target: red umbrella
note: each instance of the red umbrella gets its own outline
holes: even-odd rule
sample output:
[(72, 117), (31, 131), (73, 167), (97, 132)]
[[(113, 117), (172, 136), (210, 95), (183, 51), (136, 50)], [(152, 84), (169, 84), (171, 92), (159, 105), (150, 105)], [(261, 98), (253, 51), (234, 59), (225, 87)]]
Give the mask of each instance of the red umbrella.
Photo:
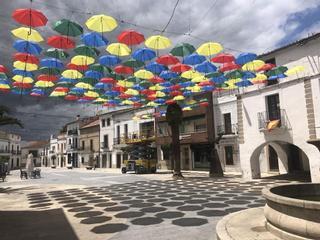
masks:
[(180, 90), (181, 88), (181, 86), (177, 84), (169, 87), (171, 89), (169, 90), (175, 91), (176, 90)]
[(226, 62), (228, 63), (224, 63), (219, 69), (220, 72), (231, 71), (231, 70), (240, 69), (241, 67), (240, 65), (236, 64), (233, 62)]
[(44, 97), (44, 95), (42, 94), (37, 93), (33, 92), (32, 93), (31, 91), (30, 96), (37, 97)]
[(25, 25), (32, 27), (36, 27), (45, 26), (48, 20), (44, 14), (39, 11), (35, 9), (30, 9), (16, 9), (12, 14), (12, 18), (19, 23)]
[(80, 99), (88, 101), (94, 100), (97, 98), (94, 97), (84, 96), (80, 98)]
[(74, 95), (68, 95), (64, 97), (65, 100), (74, 101), (78, 100), (80, 98)]
[(127, 66), (119, 65), (115, 67), (114, 70), (116, 73), (121, 74), (133, 74), (134, 72), (133, 68)]
[(140, 33), (136, 31), (129, 29), (130, 30), (126, 30), (120, 33), (117, 38), (118, 40), (118, 42), (123, 43), (130, 46), (133, 45), (137, 45), (143, 42), (144, 42), (145, 38), (144, 38), (143, 34)]
[(68, 63), (66, 67), (69, 69), (80, 71), (84, 71), (88, 70), (89, 67), (86, 65), (77, 65), (72, 63)]
[(106, 103), (102, 105), (105, 107), (114, 107), (117, 105), (113, 103)]
[(191, 69), (191, 67), (190, 66), (185, 64), (178, 63), (174, 65), (169, 69), (173, 72), (181, 73), (187, 71)]
[(54, 75), (50, 75), (42, 74), (38, 76), (37, 79), (39, 81), (49, 81), (53, 82), (59, 79), (58, 78), (58, 77)]
[(132, 97), (132, 95), (124, 93), (121, 93), (119, 96), (119, 98), (124, 99), (126, 99)]
[(149, 79), (148, 80), (152, 83), (154, 84), (166, 82), (165, 81), (163, 78), (156, 76), (155, 76)]
[(112, 90), (120, 92), (124, 92), (128, 89), (127, 88), (120, 86), (116, 86), (112, 88)]
[(256, 70), (258, 72), (262, 71), (266, 71), (270, 70), (276, 66), (276, 65), (269, 63), (267, 63), (265, 64)]
[(203, 81), (205, 82), (201, 82), (197, 85), (200, 86), (212, 86), (214, 83), (211, 81)]
[(157, 92), (152, 90), (146, 89), (142, 90), (141, 89), (141, 94), (146, 95), (152, 95), (156, 93)]
[(0, 72), (5, 73), (9, 72), (8, 71), (6, 67), (2, 65), (0, 65)]
[(170, 99), (166, 101), (166, 105), (167, 103), (168, 105), (176, 103), (176, 101), (172, 99)]
[(29, 83), (15, 82), (12, 84), (15, 88), (16, 87), (23, 89), (27, 89), (32, 88), (32, 84)]
[(133, 106), (134, 108), (138, 108), (143, 106), (143, 104), (136, 102), (134, 102)]
[(226, 53), (221, 53), (215, 56), (216, 57), (211, 58), (211, 62), (219, 63), (223, 63), (232, 62), (236, 59), (235, 58), (233, 55)]
[(151, 95), (147, 95), (147, 99), (150, 101), (154, 101), (157, 97), (156, 98), (155, 94), (149, 94)]
[(179, 63), (179, 59), (176, 57), (172, 55), (168, 54), (160, 56), (156, 60), (156, 62), (160, 64), (166, 65), (166, 66), (175, 64)]
[(183, 95), (182, 92), (178, 91), (175, 90), (175, 91), (170, 92), (170, 96), (174, 96)]
[(37, 65), (39, 64), (39, 60), (36, 56), (26, 53), (22, 53), (18, 52), (13, 55), (13, 59), (16, 61), (19, 61), (28, 63), (37, 64)]
[(112, 78), (102, 78), (101, 77), (100, 82), (108, 84), (114, 84), (117, 82)]
[(208, 107), (209, 105), (209, 103), (207, 102), (203, 102), (199, 103), (199, 106), (204, 107)]
[(67, 49), (74, 48), (75, 46), (75, 42), (71, 39), (67, 37), (63, 36), (54, 35), (54, 36), (49, 37), (47, 40), (47, 44), (55, 48), (63, 49)]
[(69, 90), (69, 88), (65, 87), (57, 87), (53, 90), (59, 92), (68, 92)]

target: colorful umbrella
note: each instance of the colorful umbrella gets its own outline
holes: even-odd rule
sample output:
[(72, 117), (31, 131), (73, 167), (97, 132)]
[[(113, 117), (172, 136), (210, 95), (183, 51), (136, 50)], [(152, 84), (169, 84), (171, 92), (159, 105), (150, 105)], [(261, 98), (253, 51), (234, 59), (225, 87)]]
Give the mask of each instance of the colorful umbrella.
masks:
[(83, 33), (83, 29), (78, 23), (65, 19), (61, 19), (63, 20), (56, 21), (53, 25), (53, 29), (57, 32), (63, 35), (75, 37), (80, 35)]
[(198, 54), (206, 56), (210, 56), (218, 53), (222, 51), (223, 49), (223, 48), (219, 43), (211, 42), (208, 42), (204, 43), (196, 50)]
[(119, 65), (115, 67), (114, 70), (116, 73), (121, 74), (133, 74), (134, 72), (133, 68), (126, 66)]
[(145, 69), (151, 72), (156, 74), (160, 74), (162, 71), (167, 70), (167, 69), (168, 68), (163, 65), (156, 62), (152, 62), (148, 64), (145, 67)]
[(95, 15), (89, 18), (85, 23), (88, 28), (93, 31), (100, 32), (109, 32), (113, 30), (117, 27), (117, 23), (115, 19), (113, 17), (100, 14), (102, 15)]
[(144, 63), (138, 60), (132, 58), (130, 59), (129, 59), (123, 62), (122, 64), (125, 66), (127, 66), (133, 68), (138, 68), (144, 66)]
[(106, 49), (109, 53), (117, 56), (126, 56), (130, 55), (131, 51), (129, 47), (125, 44), (121, 43), (113, 43), (109, 45), (108, 46)]
[(214, 57), (210, 59), (211, 62), (220, 63), (224, 63), (231, 62), (235, 61), (235, 57), (231, 54), (225, 53), (220, 53), (218, 54)]
[(184, 57), (191, 54), (196, 51), (195, 47), (188, 43), (179, 43), (181, 44), (177, 44), (170, 52), (172, 55), (177, 56)]
[(159, 35), (153, 35), (155, 36), (150, 36), (150, 37), (146, 39), (145, 44), (147, 47), (158, 50), (161, 49), (165, 49), (171, 46), (171, 42), (169, 38)]
[(29, 83), (33, 83), (34, 81), (32, 78), (23, 76), (21, 75), (14, 75), (12, 78), (12, 80), (16, 81), (14, 82)]
[(179, 59), (174, 56), (170, 55), (171, 54), (166, 54), (161, 56), (156, 59), (156, 62), (167, 66), (179, 63)]
[(40, 42), (44, 40), (41, 35), (40, 35), (38, 31), (24, 27), (20, 27), (20, 28), (15, 29), (10, 32), (14, 35), (14, 36), (23, 40), (36, 42)]
[(54, 68), (62, 69), (64, 66), (63, 62), (55, 58), (45, 58), (40, 61), (40, 65), (43, 67)]
[(62, 49), (68, 49), (73, 48), (75, 47), (75, 43), (72, 39), (68, 38), (69, 37), (54, 35), (56, 36), (52, 36), (47, 39), (47, 44), (55, 48)]
[(187, 71), (191, 69), (191, 67), (190, 66), (185, 64), (178, 63), (176, 64), (172, 66), (171, 66), (170, 70), (173, 72), (181, 73)]
[[(26, 53), (16, 53), (13, 55), (13, 59), (16, 61), (26, 62), (28, 63), (39, 64), (39, 60), (36, 56)], [(1, 73), (1, 69), (0, 71)]]
[(79, 46), (78, 44), (74, 50), (75, 53), (79, 55), (85, 55), (83, 56), (93, 57), (93, 58), (99, 55), (99, 51), (96, 49), (92, 47), (87, 46), (83, 44), (80, 44)]
[(70, 55), (66, 52), (60, 49), (54, 48), (50, 48), (43, 54), (49, 57), (60, 59), (67, 59), (69, 56)]
[(99, 47), (106, 46), (109, 42), (105, 37), (98, 33), (94, 32), (89, 32), (91, 33), (87, 33), (81, 36), (81, 41), (86, 45), (92, 47)]
[(17, 61), (16, 60), (13, 64), (13, 66), (17, 69), (27, 71), (34, 71), (38, 69), (38, 65), (34, 64), (28, 63)]
[(226, 62), (228, 63), (224, 63), (221, 67), (220, 65), (219, 71), (221, 72), (232, 71), (230, 70), (240, 69), (241, 67), (240, 65), (236, 64), (233, 62)]
[(75, 79), (82, 78), (83, 76), (79, 71), (75, 70), (65, 70), (61, 75), (66, 78)]
[(154, 77), (153, 73), (149, 71), (142, 69), (137, 71), (134, 73), (134, 75), (135, 77), (143, 79), (149, 79), (153, 77)]
[(192, 54), (187, 56), (183, 59), (183, 63), (185, 64), (192, 65), (196, 65), (201, 63), (205, 61), (206, 60), (205, 56), (200, 55), (196, 53), (194, 53)]
[(254, 61), (248, 62), (242, 66), (242, 70), (245, 71), (256, 71), (263, 66), (264, 66), (265, 62), (264, 64), (264, 61), (260, 60), (252, 60)]
[(104, 55), (99, 58), (99, 63), (105, 66), (114, 66), (120, 63), (121, 61), (121, 59), (116, 56), (112, 55)]
[(144, 38), (143, 34), (140, 33), (134, 30), (128, 29), (130, 30), (125, 30), (120, 33), (117, 38), (118, 40), (118, 42), (123, 43), (130, 46), (135, 45), (137, 45), (143, 42), (144, 42), (145, 38)]
[(13, 47), (19, 52), (31, 54), (36, 55), (40, 55), (42, 48), (36, 43), (31, 42), (23, 40), (18, 40), (14, 42)]
[(70, 62), (77, 65), (89, 65), (94, 63), (95, 61), (95, 59), (94, 58), (82, 55), (77, 55), (72, 58)]
[[(1, 65), (0, 66), (0, 72), (3, 73), (7, 73), (8, 71), (8, 70), (5, 66)], [(16, 59), (14, 60), (18, 60), (20, 59)]]
[(133, 58), (142, 62), (148, 61), (156, 57), (156, 53), (152, 50), (147, 48), (141, 48), (136, 50), (135, 50), (133, 54), (132, 55)]
[(256, 59), (257, 57), (257, 55), (253, 53), (241, 53), (236, 59), (235, 63), (241, 65), (243, 65)]
[(12, 14), (12, 18), (19, 23), (25, 25), (32, 27), (36, 27), (45, 26), (48, 20), (44, 15), (44, 14), (37, 10), (33, 9), (16, 9)]
[(200, 64), (195, 67), (195, 70), (202, 73), (206, 73), (215, 72), (217, 69), (217, 67), (211, 63), (207, 61), (204, 62)]

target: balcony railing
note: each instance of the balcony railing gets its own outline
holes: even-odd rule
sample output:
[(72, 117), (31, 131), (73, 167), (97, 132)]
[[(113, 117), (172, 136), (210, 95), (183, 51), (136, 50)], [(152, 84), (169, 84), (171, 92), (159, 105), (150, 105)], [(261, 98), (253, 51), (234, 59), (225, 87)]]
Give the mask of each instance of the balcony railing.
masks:
[(238, 133), (238, 125), (236, 124), (231, 124), (229, 125), (221, 125), (217, 126), (217, 134), (220, 135), (237, 135)]
[[(271, 118), (269, 113), (268, 111), (260, 112), (258, 114), (258, 123), (259, 129), (260, 131), (276, 129), (276, 128), (281, 129), (291, 129), (291, 125), (287, 116), (285, 109), (280, 109), (276, 115), (278, 115)], [(272, 121), (277, 121), (272, 125)]]
[(0, 153), (11, 153), (11, 151), (9, 150), (4, 149), (0, 149)]
[[(190, 134), (206, 132), (207, 131), (207, 127), (206, 126), (204, 127), (195, 127), (194, 129), (188, 130), (182, 130), (180, 131), (180, 135), (190, 135)], [(167, 137), (171, 135), (169, 127), (168, 128), (162, 129), (158, 133), (158, 137)]]
[(125, 144), (129, 143), (133, 143), (140, 142), (148, 140), (154, 140), (155, 138), (155, 136), (153, 132), (147, 133), (140, 133), (132, 132), (134, 133), (130, 133), (127, 135), (122, 135), (121, 137), (115, 138), (114, 139), (114, 145)]

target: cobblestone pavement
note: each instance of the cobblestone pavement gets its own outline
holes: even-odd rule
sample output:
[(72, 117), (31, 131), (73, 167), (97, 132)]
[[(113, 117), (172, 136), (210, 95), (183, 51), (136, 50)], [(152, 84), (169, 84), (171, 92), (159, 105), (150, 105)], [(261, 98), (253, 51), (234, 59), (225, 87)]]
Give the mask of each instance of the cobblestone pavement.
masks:
[[(47, 213), (47, 216), (55, 215), (50, 212), (61, 208), (66, 220), (65, 228), (70, 225), (74, 232), (67, 238), (72, 239), (171, 239), (215, 239), (215, 226), (218, 220), (229, 213), (249, 208), (264, 206), (265, 201), (261, 195), (261, 189), (267, 185), (287, 183), (290, 181), (267, 179), (247, 182), (243, 182), (240, 178), (216, 178), (212, 179), (205, 177), (189, 177), (183, 180), (154, 180), (150, 179), (136, 181), (129, 183), (114, 184), (107, 186), (74, 187), (62, 186), (54, 190), (41, 191), (38, 187), (34, 188), (30, 186), (19, 189), (13, 187), (7, 188), (0, 195), (0, 199), (7, 198), (7, 205), (18, 206), (17, 200), (26, 204), (19, 204), (21, 210), (37, 213)], [(48, 229), (46, 233), (48, 237), (42, 239), (50, 239), (56, 232)], [(40, 217), (39, 223), (45, 224), (46, 217)], [(0, 226), (9, 225), (0, 220)], [(63, 229), (65, 234), (69, 234), (68, 229)], [(9, 237), (0, 239), (20, 239)], [(41, 239), (34, 236), (32, 239)], [(4, 210), (3, 203), (0, 208)], [(6, 214), (11, 214), (7, 210)], [(62, 221), (57, 219), (58, 223)]]

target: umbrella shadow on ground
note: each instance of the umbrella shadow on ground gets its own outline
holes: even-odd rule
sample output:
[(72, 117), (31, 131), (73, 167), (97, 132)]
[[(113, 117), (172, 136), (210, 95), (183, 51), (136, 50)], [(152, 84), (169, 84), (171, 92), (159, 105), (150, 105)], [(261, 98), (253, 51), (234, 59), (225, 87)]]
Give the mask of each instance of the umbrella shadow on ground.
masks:
[(49, 209), (51, 210), (37, 211), (0, 211), (0, 225), (2, 230), (1, 233), (1, 240), (18, 240), (33, 239), (35, 240), (39, 239), (54, 240), (58, 239), (79, 240), (75, 233), (65, 215), (62, 209)]
[(4, 187), (0, 187), (0, 193), (4, 193), (8, 194), (16, 192), (20, 192), (24, 190), (33, 190), (37, 188), (33, 187), (24, 187), (18, 188)]

